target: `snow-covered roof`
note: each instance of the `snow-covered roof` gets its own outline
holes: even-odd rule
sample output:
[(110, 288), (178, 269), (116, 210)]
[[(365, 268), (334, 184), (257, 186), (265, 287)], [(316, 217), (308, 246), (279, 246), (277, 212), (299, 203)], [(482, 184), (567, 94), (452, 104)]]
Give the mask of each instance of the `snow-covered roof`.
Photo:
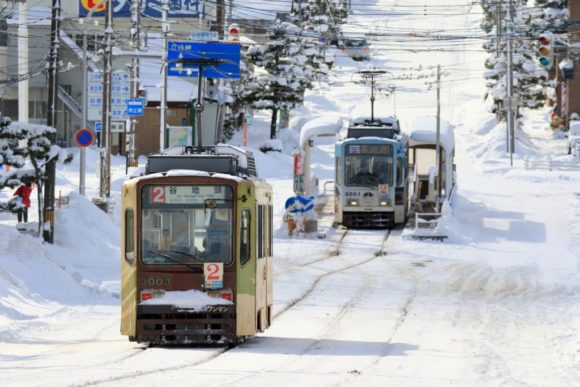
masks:
[(302, 127), (300, 134), (300, 148), (303, 149), (305, 145), (310, 138), (314, 136), (321, 135), (330, 135), (338, 133), (342, 127), (342, 118), (337, 115), (329, 115), (325, 116), (319, 117), (309, 121)]
[[(412, 129), (407, 131), (409, 138), (409, 146), (413, 146), (431, 144), (435, 145), (436, 141), (436, 133), (437, 117), (433, 116), (424, 116), (416, 119), (412, 127)], [(440, 120), (440, 144), (448, 153), (453, 151), (455, 145), (453, 125), (444, 120)]]

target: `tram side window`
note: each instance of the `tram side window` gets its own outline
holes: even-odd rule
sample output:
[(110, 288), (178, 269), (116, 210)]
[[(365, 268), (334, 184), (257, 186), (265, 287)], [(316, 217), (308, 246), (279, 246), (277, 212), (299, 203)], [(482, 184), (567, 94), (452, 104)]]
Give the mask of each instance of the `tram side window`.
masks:
[(268, 244), (269, 248), (268, 252), (268, 256), (273, 256), (273, 208), (271, 204), (269, 207), (268, 205), (269, 213), (269, 231)]
[(240, 243), (240, 264), (243, 266), (249, 261), (251, 252), (250, 237), (250, 224), (251, 216), (249, 210), (243, 210), (241, 214), (241, 218)]
[(262, 258), (264, 255), (264, 221), (263, 223), (264, 217), (264, 206), (259, 204), (258, 209), (258, 258)]
[(403, 183), (403, 172), (404, 174), (403, 166), (403, 162), (402, 158), (397, 158), (397, 186), (401, 186)]
[(134, 217), (134, 211), (131, 209), (127, 209), (125, 213), (125, 258), (127, 262), (133, 265), (135, 261), (135, 241), (134, 224), (135, 226)]

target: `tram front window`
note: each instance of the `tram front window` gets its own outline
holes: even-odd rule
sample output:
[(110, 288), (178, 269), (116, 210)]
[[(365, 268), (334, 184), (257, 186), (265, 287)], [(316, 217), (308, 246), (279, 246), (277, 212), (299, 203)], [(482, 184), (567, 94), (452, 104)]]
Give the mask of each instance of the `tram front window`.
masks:
[(366, 155), (364, 156), (354, 156), (346, 157), (345, 180), (347, 186), (375, 186), (379, 184), (385, 184), (392, 185), (392, 170), (392, 157)]
[[(142, 196), (141, 247), (141, 259), (144, 264), (156, 265), (171, 264), (200, 264), (206, 262), (222, 262), (226, 264), (232, 263), (233, 219), (233, 205), (231, 188), (227, 186), (220, 186), (225, 192), (214, 193), (216, 186), (180, 186), (176, 187), (164, 186), (151, 187), (147, 186), (143, 189)], [(154, 188), (159, 190), (163, 189), (165, 195), (163, 204), (160, 199), (155, 197)], [(197, 193), (190, 195), (192, 191)]]

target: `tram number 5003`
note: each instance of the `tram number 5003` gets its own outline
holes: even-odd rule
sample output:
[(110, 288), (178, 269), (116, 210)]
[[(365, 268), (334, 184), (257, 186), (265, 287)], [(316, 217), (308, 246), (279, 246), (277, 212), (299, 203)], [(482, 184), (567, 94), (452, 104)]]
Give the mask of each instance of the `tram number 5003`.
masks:
[(218, 289), (223, 287), (223, 263), (219, 262), (220, 263), (204, 263), (204, 276), (205, 288), (210, 289)]

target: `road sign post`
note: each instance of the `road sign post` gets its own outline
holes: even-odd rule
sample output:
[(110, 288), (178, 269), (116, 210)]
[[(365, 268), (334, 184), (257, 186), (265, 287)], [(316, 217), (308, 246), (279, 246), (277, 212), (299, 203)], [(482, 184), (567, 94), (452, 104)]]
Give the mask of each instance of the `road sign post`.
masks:
[(75, 135), (75, 140), (77, 144), (80, 148), (80, 167), (79, 190), (79, 194), (85, 195), (85, 181), (86, 159), (85, 148), (89, 146), (93, 143), (94, 139), (94, 135), (89, 129), (83, 128), (78, 131)]

